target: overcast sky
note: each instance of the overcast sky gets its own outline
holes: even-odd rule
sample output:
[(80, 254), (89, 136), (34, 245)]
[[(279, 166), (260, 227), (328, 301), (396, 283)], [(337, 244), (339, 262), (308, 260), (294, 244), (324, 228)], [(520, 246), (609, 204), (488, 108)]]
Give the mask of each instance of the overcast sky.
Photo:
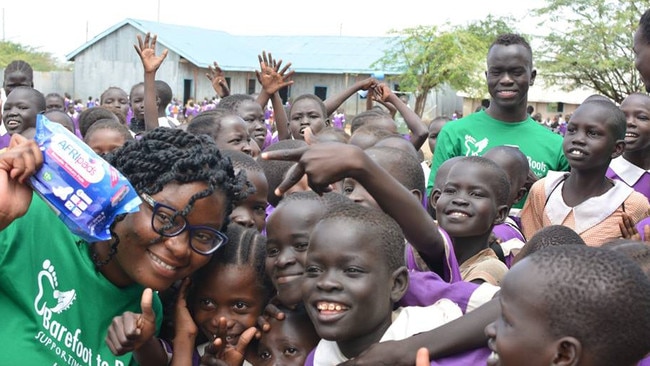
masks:
[(374, 1), (344, 0), (308, 1), (292, 0), (275, 1), (247, 0), (184, 0), (180, 1), (164, 0), (117, 0), (105, 1), (67, 0), (61, 1), (25, 0), (21, 1), (7, 1), (2, 3), (1, 35), (3, 39), (34, 47), (41, 51), (52, 53), (61, 59), (101, 32), (126, 18), (134, 18), (224, 31), (234, 35), (334, 35), (357, 36), (385, 36), (390, 29), (400, 29), (422, 25), (442, 24), (448, 21), (454, 24), (462, 24), (472, 20), (482, 19), (488, 13), (500, 16), (510, 15), (520, 19), (522, 24), (515, 27), (521, 32), (535, 33), (535, 22), (529, 14), (530, 9), (543, 5), (545, 0), (473, 0), (380, 2), (390, 6), (384, 6)]

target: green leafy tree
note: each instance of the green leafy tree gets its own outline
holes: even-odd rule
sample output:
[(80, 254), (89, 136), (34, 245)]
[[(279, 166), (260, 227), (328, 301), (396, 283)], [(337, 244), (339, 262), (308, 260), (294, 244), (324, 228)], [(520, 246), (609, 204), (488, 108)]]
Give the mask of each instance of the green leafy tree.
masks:
[(36, 71), (47, 71), (60, 70), (66, 68), (66, 66), (59, 63), (53, 55), (45, 52), (41, 52), (34, 48), (9, 41), (0, 41), (0, 68), (4, 68), (11, 62), (15, 60), (23, 60), (29, 63), (32, 68)]
[(393, 78), (400, 86), (400, 90), (413, 93), (416, 100), (414, 111), (421, 116), (425, 106), (426, 97), (430, 91), (437, 90), (446, 84), (456, 90), (465, 91), (468, 95), (479, 97), (485, 95), (485, 60), (488, 48), (491, 43), (498, 34), (511, 32), (509, 25), (512, 19), (487, 16), (485, 20), (473, 22), (463, 26), (451, 26), (447, 24), (440, 28), (435, 26), (421, 26), (390, 32), (395, 35), (389, 48), (381, 59), (375, 62), (371, 67), (379, 67), (397, 74)]
[(650, 0), (547, 0), (546, 5), (533, 12), (542, 19), (540, 26), (544, 33), (542, 46), (536, 49), (536, 66), (547, 84), (562, 86), (566, 91), (581, 87), (589, 87), (619, 103), (630, 93), (643, 90), (640, 78), (634, 67), (633, 35), (643, 12), (650, 7)]

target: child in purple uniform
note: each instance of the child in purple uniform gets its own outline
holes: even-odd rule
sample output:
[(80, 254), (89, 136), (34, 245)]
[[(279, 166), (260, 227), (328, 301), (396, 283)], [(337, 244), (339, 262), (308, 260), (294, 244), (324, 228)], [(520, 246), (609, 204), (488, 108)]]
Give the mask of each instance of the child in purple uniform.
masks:
[(623, 155), (612, 160), (606, 174), (608, 178), (620, 180), (630, 186), (650, 199), (650, 159), (647, 158), (650, 156), (650, 96), (639, 93), (633, 93), (624, 99), (619, 108), (624, 112), (627, 122), (627, 127), (625, 137), (625, 150)]

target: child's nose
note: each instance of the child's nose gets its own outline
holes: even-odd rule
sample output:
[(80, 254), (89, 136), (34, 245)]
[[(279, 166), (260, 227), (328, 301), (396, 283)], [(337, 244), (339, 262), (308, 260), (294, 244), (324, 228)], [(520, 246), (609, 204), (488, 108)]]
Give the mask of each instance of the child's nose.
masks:
[(238, 224), (247, 228), (251, 228), (255, 226), (255, 223), (250, 212), (244, 212), (239, 214), (235, 217), (233, 221), (234, 221)]
[(296, 263), (296, 259), (294, 253), (293, 255), (292, 250), (287, 249), (283, 249), (280, 253), (277, 258), (276, 264), (277, 266), (282, 268)]
[(452, 203), (456, 205), (467, 205), (468, 203), (464, 196), (465, 195), (457, 195), (452, 199)]
[(342, 289), (342, 285), (336, 276), (329, 273), (325, 273), (322, 277), (317, 284), (317, 288), (320, 290), (330, 292), (340, 290)]
[(250, 144), (245, 142), (246, 143), (243, 143), (241, 147), (241, 151), (249, 155), (251, 155), (252, 150)]

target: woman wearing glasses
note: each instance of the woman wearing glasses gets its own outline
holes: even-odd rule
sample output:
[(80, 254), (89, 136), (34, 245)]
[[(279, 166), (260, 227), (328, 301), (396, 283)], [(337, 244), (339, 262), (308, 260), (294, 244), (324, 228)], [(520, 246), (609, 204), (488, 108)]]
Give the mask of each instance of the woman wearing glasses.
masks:
[[(157, 343), (142, 341), (151, 337), (159, 326), (162, 318), (160, 300), (151, 292), (161, 291), (189, 275), (208, 262), (212, 254), (228, 240), (222, 232), (237, 194), (244, 191), (244, 178), (235, 175), (229, 160), (222, 158), (215, 144), (207, 138), (194, 136), (178, 129), (159, 128), (144, 135), (140, 141), (131, 141), (105, 158), (124, 174), (143, 199), (138, 212), (117, 217), (111, 228), (112, 239), (104, 242), (87, 243), (72, 234), (53, 212), (28, 186), (28, 178), (41, 166), (42, 155), (35, 143), (16, 136), (7, 151), (0, 156), (0, 312), (3, 326), (0, 330), (0, 340), (3, 350), (0, 354), (0, 364), (48, 364), (127, 365), (133, 362), (131, 350), (143, 347), (160, 347)], [(122, 356), (114, 356), (106, 342), (120, 342)], [(122, 322), (115, 327), (123, 333), (106, 334), (114, 317)]]

